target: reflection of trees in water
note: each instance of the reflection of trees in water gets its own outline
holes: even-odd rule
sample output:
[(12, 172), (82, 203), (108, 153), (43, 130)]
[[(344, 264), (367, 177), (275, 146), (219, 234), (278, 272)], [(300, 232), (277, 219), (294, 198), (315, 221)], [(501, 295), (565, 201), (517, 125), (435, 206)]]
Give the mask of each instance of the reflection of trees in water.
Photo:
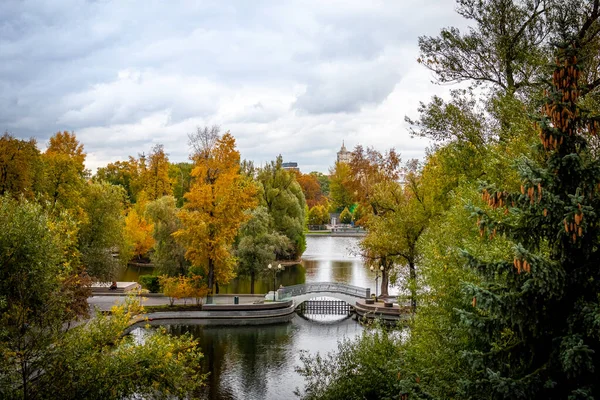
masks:
[(352, 282), (353, 265), (353, 261), (332, 261), (332, 282), (339, 282), (348, 283)]
[[(297, 265), (287, 266), (281, 272), (277, 274), (276, 283), (276, 288), (280, 285), (289, 286), (297, 284), (305, 283), (306, 279), (305, 267), (298, 263)], [(233, 280), (227, 285), (221, 286), (220, 293), (234, 294), (235, 293), (250, 293), (250, 277), (238, 277)], [(267, 273), (267, 275), (257, 277), (255, 284), (255, 294), (267, 293), (269, 291), (273, 290), (273, 283), (272, 274)]]
[(292, 323), (263, 326), (225, 326), (183, 325), (171, 326), (169, 332), (175, 335), (179, 335), (189, 332), (199, 341), (204, 357), (202, 364), (204, 372), (210, 372), (207, 385), (201, 396), (207, 399), (229, 399), (238, 398), (241, 391), (244, 398), (266, 398), (268, 388), (268, 374), (286, 367), (294, 361), (291, 353), (286, 350), (293, 348)]

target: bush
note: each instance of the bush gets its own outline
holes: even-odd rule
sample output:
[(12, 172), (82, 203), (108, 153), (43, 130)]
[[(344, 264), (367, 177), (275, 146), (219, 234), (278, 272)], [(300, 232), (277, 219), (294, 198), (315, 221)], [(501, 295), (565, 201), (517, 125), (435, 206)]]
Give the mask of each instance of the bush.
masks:
[(346, 206), (340, 215), (340, 222), (343, 224), (350, 224), (352, 221), (352, 215)]
[(139, 278), (139, 282), (142, 286), (143, 288), (148, 289), (150, 293), (157, 293), (160, 291), (160, 287), (159, 280), (158, 276), (148, 275), (141, 275)]

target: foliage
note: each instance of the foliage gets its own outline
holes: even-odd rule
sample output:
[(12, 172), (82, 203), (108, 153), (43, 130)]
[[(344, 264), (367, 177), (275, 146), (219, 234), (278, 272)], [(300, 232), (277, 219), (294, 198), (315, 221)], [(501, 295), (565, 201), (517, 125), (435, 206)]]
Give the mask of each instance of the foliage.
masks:
[(171, 196), (164, 196), (146, 205), (146, 215), (153, 223), (154, 229), (152, 234), (155, 242), (154, 249), (150, 256), (152, 262), (159, 273), (171, 276), (182, 275), (188, 274), (189, 264), (185, 257), (186, 250), (179, 241), (177, 241), (173, 234), (181, 228), (181, 223), (178, 217), (178, 210), (175, 205), (176, 199)]
[(274, 262), (276, 253), (281, 253), (286, 251), (291, 245), (289, 239), (272, 228), (273, 223), (266, 207), (260, 206), (253, 211), (249, 220), (243, 224), (240, 230), (239, 239), (235, 253), (238, 260), (238, 275), (250, 277), (250, 293), (254, 295), (254, 285), (256, 277), (263, 275), (266, 270), (267, 265)]
[(352, 193), (348, 186), (351, 172), (349, 164), (336, 162), (333, 169), (330, 170), (330, 190), (331, 210), (334, 212), (341, 212), (344, 208), (352, 206), (354, 202)]
[(44, 198), (49, 201), (51, 209), (76, 209), (79, 205), (85, 183), (86, 172), (84, 167), (85, 155), (83, 151), (83, 145), (78, 142), (74, 134), (66, 132), (59, 132), (51, 137), (46, 151), (42, 154), (43, 168), (44, 172), (43, 189)]
[(299, 172), (296, 172), (296, 180), (300, 186), (304, 195), (307, 204), (309, 208), (311, 208), (317, 205), (321, 205), (325, 203), (327, 199), (323, 194), (320, 183), (317, 177), (311, 173), (312, 174), (303, 174)]
[(197, 136), (194, 144), (196, 151), (193, 156), (194, 164), (192, 175), (194, 179), (190, 192), (185, 195), (186, 201), (183, 211), (178, 214), (183, 227), (174, 234), (187, 246), (186, 257), (193, 266), (200, 268), (207, 274), (209, 290), (212, 290), (215, 281), (226, 285), (234, 276), (235, 260), (231, 252), (231, 247), (241, 224), (250, 217), (244, 211), (257, 205), (257, 188), (250, 179), (240, 174), (240, 160), (239, 153), (235, 148), (235, 140), (231, 134), (227, 133), (219, 137), (207, 130), (207, 134)]
[(120, 268), (126, 264), (132, 257), (131, 251), (124, 239), (123, 233), (124, 223), (123, 213), (125, 193), (121, 187), (111, 185), (107, 183), (89, 183), (84, 188), (84, 194), (81, 200), (81, 206), (85, 214), (85, 218), (80, 225), (78, 240), (78, 247), (81, 254), (81, 260), (87, 271), (91, 276), (101, 281), (110, 281), (115, 280)]
[(277, 259), (299, 259), (306, 247), (306, 241), (304, 232), (305, 214), (305, 199), (300, 186), (296, 181), (294, 175), (282, 168), (282, 159), (279, 155), (276, 160), (265, 166), (258, 172), (257, 181), (261, 188), (261, 199), (260, 204), (266, 207), (272, 219), (274, 229), (288, 238), (292, 244), (291, 249), (278, 251), (276, 255)]
[(193, 168), (192, 164), (188, 162), (182, 162), (175, 164), (170, 164), (168, 174), (172, 183), (173, 195), (176, 199), (176, 206), (180, 209), (184, 203), (184, 195), (190, 190), (191, 182), (191, 172)]
[(419, 61), (434, 73), (439, 83), (470, 81), (476, 84), (487, 84), (509, 93), (513, 93), (531, 88), (542, 72), (544, 60), (543, 45), (550, 28), (548, 23), (546, 9), (554, 2), (535, 1), (503, 1), (487, 0), (475, 2), (468, 0), (457, 0), (457, 13), (474, 24), (465, 35), (453, 27), (443, 29), (438, 37), (419, 37), (420, 56)]
[(144, 216), (137, 213), (136, 208), (131, 208), (125, 218), (124, 224), (124, 231), (125, 239), (129, 245), (133, 247), (133, 256), (139, 259), (148, 253), (148, 251), (152, 249), (155, 243), (152, 233), (154, 227), (152, 223), (148, 222)]
[[(461, 318), (479, 348), (466, 354), (474, 374), (465, 379), (465, 392), (469, 397), (490, 396), (507, 396), (515, 398), (594, 398), (599, 394), (595, 372), (599, 362), (593, 354), (599, 351), (596, 319), (600, 315), (597, 243), (599, 235), (597, 210), (600, 206), (598, 190), (600, 163), (588, 150), (588, 136), (596, 133), (598, 119), (581, 110), (576, 100), (589, 88), (581, 73), (579, 58), (586, 40), (597, 35), (597, 30), (589, 28), (600, 18), (597, 1), (595, 8), (576, 36), (564, 35), (567, 40), (556, 49), (556, 66), (542, 114), (539, 118), (542, 162), (521, 159), (517, 165), (522, 184), (520, 193), (501, 190), (487, 183), (482, 193), (490, 208), (473, 208), (479, 219), (478, 226), (483, 235), (493, 237), (497, 232), (510, 238), (515, 244), (507, 257), (485, 260), (469, 253), (465, 254), (468, 264), (482, 280), (481, 285), (464, 285), (465, 296), (473, 297), (472, 307), (461, 308)], [(494, 209), (506, 209), (507, 217), (497, 216)], [(482, 364), (486, 365), (486, 372), (479, 369)]]
[(330, 192), (330, 180), (328, 176), (320, 172), (312, 171), (314, 172), (310, 172), (310, 175), (314, 176), (317, 180), (319, 182), (321, 193), (325, 196), (329, 196)]
[(158, 277), (159, 283), (165, 296), (169, 297), (169, 300), (171, 307), (174, 303), (175, 299), (184, 299), (184, 303), (186, 303), (188, 298), (194, 298), (197, 304), (201, 304), (201, 299), (208, 294), (208, 287), (201, 276), (197, 275), (193, 275), (189, 277), (185, 276), (171, 277), (164, 275)]
[(348, 209), (347, 207), (345, 208), (344, 208), (340, 215), (340, 222), (343, 224), (350, 224), (352, 221), (352, 215)]
[(138, 162), (134, 157), (129, 157), (128, 161), (117, 161), (114, 163), (109, 163), (106, 167), (98, 168), (97, 172), (94, 178), (95, 181), (103, 181), (123, 187), (126, 191), (128, 200), (132, 203), (136, 203), (138, 193), (141, 188), (139, 186), (139, 179)]
[(160, 291), (160, 285), (159, 278), (158, 276), (150, 275), (140, 275), (139, 278), (139, 282), (142, 286), (143, 288), (147, 289), (151, 293), (159, 293)]
[(26, 141), (15, 138), (7, 133), (4, 133), (0, 138), (0, 197), (7, 193), (12, 193), (14, 197), (22, 195), (29, 199), (33, 198), (41, 183), (41, 166), (40, 153), (33, 139)]
[(397, 398), (398, 392), (397, 385), (400, 355), (399, 348), (400, 340), (396, 333), (378, 329), (364, 330), (361, 337), (354, 341), (346, 339), (338, 343), (338, 351), (324, 356), (320, 354), (311, 355), (307, 352), (301, 352), (300, 359), (302, 365), (295, 370), (306, 380), (304, 391), (296, 390), (297, 394), (304, 400), (317, 399), (321, 400), (334, 399), (387, 399)]
[(328, 224), (330, 220), (329, 218), (329, 214), (325, 206), (320, 205), (316, 205), (309, 210), (308, 217), (308, 224), (313, 226), (320, 225), (324, 225)]
[(171, 181), (169, 174), (169, 161), (167, 155), (164, 151), (164, 146), (161, 144), (156, 144), (151, 150), (148, 157), (148, 167), (142, 171), (141, 177), (143, 190), (146, 195), (146, 199), (151, 200), (155, 200), (161, 197), (172, 194)]
[(139, 305), (131, 301), (126, 305), (112, 308), (110, 317), (99, 313), (90, 322), (69, 331), (54, 345), (54, 350), (43, 356), (45, 363), (44, 372), (35, 382), (36, 398), (85, 399), (121, 399), (139, 396), (150, 399), (189, 398), (203, 383), (206, 377), (198, 370), (202, 355), (195, 341), (188, 335), (177, 337), (170, 336), (162, 329), (152, 330), (138, 339), (121, 333), (127, 328), (134, 313), (139, 312)]

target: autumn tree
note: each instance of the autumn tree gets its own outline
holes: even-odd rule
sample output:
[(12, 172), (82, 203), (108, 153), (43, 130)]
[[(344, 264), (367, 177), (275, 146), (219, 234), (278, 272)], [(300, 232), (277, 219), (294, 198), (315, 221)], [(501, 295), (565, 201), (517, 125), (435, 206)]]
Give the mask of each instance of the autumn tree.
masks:
[(347, 207), (351, 207), (354, 203), (353, 194), (349, 186), (349, 181), (351, 177), (351, 172), (349, 164), (336, 162), (334, 166), (330, 171), (330, 185), (329, 183), (330, 192), (329, 196), (331, 201), (331, 208), (332, 212), (340, 212)]
[(85, 181), (84, 180), (87, 174), (84, 163), (86, 155), (83, 149), (83, 145), (78, 142), (75, 135), (66, 131), (64, 132), (59, 132), (50, 138), (47, 149), (42, 156), (45, 176), (44, 181), (44, 193), (52, 208), (60, 207), (64, 209), (71, 209), (75, 208), (80, 200)]
[(273, 223), (267, 209), (263, 206), (259, 206), (252, 213), (250, 219), (243, 224), (240, 230), (239, 239), (235, 253), (238, 259), (238, 275), (250, 277), (250, 293), (254, 295), (254, 286), (256, 278), (264, 274), (267, 265), (274, 262), (277, 254), (285, 253), (291, 246), (290, 240), (285, 236), (273, 229)]
[(330, 180), (328, 176), (320, 172), (314, 171), (313, 171), (309, 174), (315, 177), (319, 183), (321, 192), (325, 197), (329, 196), (330, 192)]
[(135, 207), (132, 207), (125, 218), (124, 225), (124, 230), (125, 240), (132, 248), (133, 256), (139, 260), (149, 252), (153, 248), (155, 241), (152, 234), (154, 229), (153, 224), (146, 219), (143, 213), (140, 215)]
[(23, 195), (30, 199), (33, 198), (41, 183), (41, 175), (42, 171), (41, 167), (40, 154), (35, 140), (31, 139), (27, 141), (16, 138), (5, 132), (0, 138), (0, 197), (8, 192), (16, 196)]
[(141, 171), (142, 189), (145, 192), (147, 200), (155, 200), (163, 196), (172, 194), (171, 181), (169, 175), (169, 161), (167, 155), (164, 151), (164, 146), (161, 144), (156, 144), (151, 150), (146, 160), (147, 160), (148, 166)]
[(304, 232), (305, 216), (305, 207), (306, 203), (300, 186), (295, 179), (295, 175), (282, 168), (282, 157), (278, 156), (276, 160), (259, 170), (256, 179), (260, 187), (261, 200), (260, 204), (266, 207), (272, 219), (274, 229), (288, 238), (292, 244), (291, 250), (277, 253), (277, 259), (296, 259), (300, 257), (306, 248), (306, 241)]
[(226, 284), (234, 277), (235, 259), (231, 251), (231, 247), (240, 227), (249, 217), (245, 210), (255, 207), (257, 202), (257, 188), (251, 180), (240, 174), (240, 154), (235, 148), (235, 140), (229, 132), (220, 137), (218, 130), (202, 129), (198, 128), (197, 132), (189, 137), (193, 149), (192, 158), (194, 165), (192, 172), (193, 182), (189, 193), (185, 194), (186, 202), (179, 216), (183, 227), (175, 234), (187, 248), (186, 257), (192, 265), (205, 271), (209, 289), (211, 293), (216, 282)]
[(315, 175), (311, 174), (303, 174), (297, 171), (296, 175), (296, 179), (298, 183), (302, 189), (307, 204), (309, 208), (311, 208), (317, 205), (321, 205), (326, 202), (326, 198), (323, 194), (319, 181)]
[(171, 163), (169, 166), (169, 177), (172, 183), (173, 191), (173, 195), (177, 201), (176, 203), (177, 207), (182, 207), (184, 202), (184, 195), (190, 190), (191, 182), (191, 173), (193, 166), (190, 162), (182, 162), (175, 164)]

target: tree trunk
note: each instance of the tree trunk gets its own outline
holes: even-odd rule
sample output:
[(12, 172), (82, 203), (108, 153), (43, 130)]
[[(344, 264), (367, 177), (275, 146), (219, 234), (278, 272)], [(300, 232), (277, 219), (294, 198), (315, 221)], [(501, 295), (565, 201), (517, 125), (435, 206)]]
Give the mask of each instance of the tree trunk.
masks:
[(250, 275), (251, 280), (250, 284), (251, 284), (250, 290), (251, 294), (254, 294), (255, 277), (255, 273), (253, 271)]
[(380, 292), (380, 296), (388, 296), (389, 276), (387, 267), (384, 264), (384, 269), (382, 272), (381, 281)]
[(219, 286), (218, 281), (215, 281), (215, 288), (216, 294), (219, 294)]
[(214, 277), (214, 265), (213, 260), (209, 258), (208, 263), (208, 296), (211, 297), (213, 293)]

